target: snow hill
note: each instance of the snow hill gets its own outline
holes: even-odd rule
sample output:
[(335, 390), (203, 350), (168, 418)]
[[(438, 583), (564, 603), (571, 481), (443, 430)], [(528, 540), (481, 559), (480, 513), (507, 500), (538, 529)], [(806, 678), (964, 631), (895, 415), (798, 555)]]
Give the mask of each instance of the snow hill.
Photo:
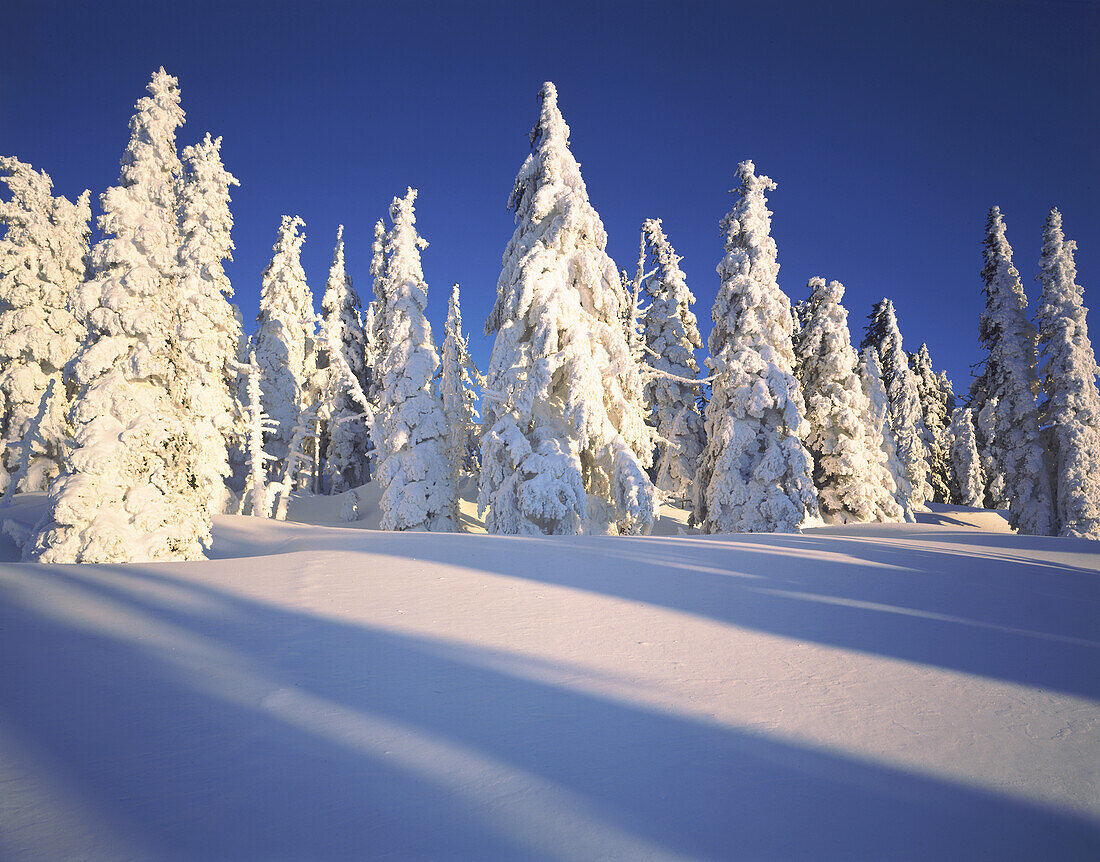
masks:
[[(1100, 850), (1100, 545), (1082, 540), (1015, 536), (997, 513), (940, 506), (916, 524), (866, 525), (773, 535), (536, 538), (383, 532), (340, 525), (340, 497), (295, 502), (289, 523), (235, 516), (216, 518), (212, 561), (119, 566), (0, 563), (0, 857), (6, 860), (553, 859), (1097, 859)], [(28, 523), (43, 501), (27, 494), (0, 517)], [(377, 517), (377, 504), (364, 494), (362, 527)], [(0, 559), (17, 559), (14, 543), (2, 539)], [(676, 517), (664, 518), (661, 533), (678, 533)]]

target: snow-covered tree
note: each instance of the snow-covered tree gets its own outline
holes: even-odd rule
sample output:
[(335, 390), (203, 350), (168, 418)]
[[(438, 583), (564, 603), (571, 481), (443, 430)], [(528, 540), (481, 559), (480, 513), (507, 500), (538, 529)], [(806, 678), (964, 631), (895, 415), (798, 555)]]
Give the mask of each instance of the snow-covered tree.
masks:
[(1064, 238), (1061, 212), (1053, 208), (1045, 224), (1038, 279), (1044, 288), (1037, 312), (1040, 345), (1045, 362), (1041, 378), (1044, 401), (1041, 408), (1042, 423), (1048, 427), (1053, 444), (1051, 463), (1054, 482), (1055, 521), (1054, 529), (1059, 535), (1100, 539), (1100, 400), (1096, 380), (1099, 370), (1088, 334), (1081, 287), (1076, 283), (1075, 242)]
[(444, 411), (447, 422), (447, 456), (456, 489), (464, 472), (475, 473), (479, 468), (480, 418), (476, 407), (477, 397), (473, 387), (480, 376), (469, 353), (467, 340), (462, 331), (459, 286), (455, 283), (450, 297), (442, 347), (442, 361), (439, 378)]
[(928, 457), (929, 479), (934, 501), (938, 503), (949, 503), (953, 495), (951, 489), (952, 484), (950, 450), (950, 443), (947, 431), (953, 398), (950, 382), (942, 375), (934, 372), (926, 342), (922, 344), (918, 351), (908, 355), (910, 368), (916, 385), (924, 429), (923, 440)]
[(381, 391), (381, 378), (378, 368), (383, 358), (389, 354), (388, 334), (385, 330), (387, 315), (384, 292), (386, 233), (383, 221), (379, 220), (374, 227), (370, 272), (372, 279), (372, 294), (374, 298), (368, 306), (368, 316), (370, 323), (366, 336), (365, 358), (372, 371), (365, 394), (376, 407), (379, 402)]
[[(322, 315), (318, 364), (321, 394), (318, 410), (324, 429), (324, 467), (329, 493), (339, 493), (362, 484), (369, 478), (368, 455), (372, 447), (366, 418), (356, 402), (344, 377), (344, 368), (351, 372), (361, 388), (367, 386), (369, 377), (364, 353), (365, 345), (363, 326), (360, 319), (360, 300), (354, 289), (345, 265), (343, 231), (342, 224), (338, 229), (334, 256), (322, 302)], [(343, 356), (343, 366), (335, 359), (336, 351)]]
[(245, 492), (253, 517), (270, 517), (271, 500), (268, 495), (266, 478), (267, 464), (273, 458), (263, 450), (265, 432), (274, 426), (275, 422), (263, 411), (261, 378), (262, 372), (253, 351), (250, 355), (248, 365), (243, 368), (247, 375), (247, 405), (246, 422), (247, 434), (245, 444), (250, 469)]
[(271, 432), (265, 447), (273, 457), (269, 470), (269, 477), (276, 480), (283, 475), (291, 437), (302, 413), (309, 409), (316, 362), (315, 317), (312, 297), (300, 260), (301, 247), (306, 237), (298, 231), (305, 223), (298, 217), (283, 216), (272, 259), (263, 272), (257, 331), (253, 337), (253, 349), (262, 372), (264, 408), (278, 424)]
[(705, 442), (705, 433), (702, 417), (694, 407), (698, 385), (692, 383), (700, 370), (693, 351), (703, 346), (696, 319), (691, 307), (696, 299), (688, 288), (684, 274), (679, 266), (680, 259), (664, 234), (660, 220), (650, 219), (644, 222), (642, 229), (644, 251), (652, 261), (654, 269), (643, 285), (650, 301), (644, 316), (645, 361), (660, 374), (651, 377), (645, 385), (646, 399), (659, 440), (653, 471), (657, 488), (681, 499), (689, 498)]
[(981, 345), (989, 351), (982, 375), (972, 388), (972, 407), (979, 411), (979, 427), (983, 424), (983, 414), (988, 406), (992, 415), (992, 457), (1005, 479), (1005, 496), (1008, 500), (1011, 525), (1021, 533), (1039, 535), (1050, 534), (1055, 526), (1049, 475), (1041, 436), (1037, 403), (1038, 383), (1036, 368), (1037, 332), (1026, 316), (1027, 302), (1018, 272), (1012, 263), (1012, 250), (1006, 238), (1004, 220), (998, 207), (993, 206), (989, 214), (984, 245), (982, 275), (986, 305), (980, 316), (979, 331)]
[(863, 391), (867, 398), (869, 407), (868, 420), (865, 424), (868, 450), (878, 456), (874, 483), (892, 496), (899, 509), (894, 514), (909, 522), (915, 518), (909, 505), (913, 493), (904, 468), (898, 457), (892, 431), (889, 424), (889, 399), (882, 378), (882, 372), (877, 351), (869, 346), (861, 351), (859, 359), (859, 372)]
[(856, 353), (851, 344), (846, 311), (841, 302), (845, 288), (838, 282), (813, 277), (807, 285), (811, 290), (797, 347), (809, 433), (804, 440), (814, 460), (814, 482), (817, 489), (820, 512), (824, 520), (831, 523), (901, 520), (902, 512), (889, 489), (882, 481), (880, 451), (873, 449), (873, 437), (868, 428), (872, 421), (870, 404), (858, 374)]
[(67, 305), (72, 291), (84, 276), (89, 237), (89, 192), (85, 191), (74, 204), (63, 197), (53, 197), (51, 177), (14, 158), (4, 157), (0, 159), (0, 177), (10, 190), (10, 200), (0, 202), (0, 222), (6, 229), (0, 244), (0, 493), (4, 490), (8, 473), (16, 475), (12, 491), (43, 491), (61, 468), (68, 434), (67, 417), (69, 403), (61, 373), (85, 336), (83, 323), (75, 318)]
[(624, 333), (618, 269), (606, 253), (606, 234), (569, 147), (569, 130), (559, 111), (555, 86), (546, 82), (540, 91), (541, 111), (531, 135), (532, 151), (519, 171), (509, 202), (518, 223), (504, 254), (496, 301), (485, 328), (496, 336), (483, 397), (482, 469), (478, 503), (490, 532), (518, 534), (648, 532), (657, 517), (657, 494), (646, 472), (653, 433), (634, 407), (642, 379)]
[(949, 431), (951, 454), (951, 464), (957, 489), (956, 502), (961, 505), (975, 507), (982, 507), (985, 485), (982, 473), (972, 412), (971, 408), (958, 408), (953, 412)]
[(889, 402), (888, 419), (899, 459), (903, 466), (911, 492), (909, 499), (901, 504), (905, 510), (920, 510), (932, 497), (932, 488), (929, 482), (928, 454), (924, 441), (923, 419), (917, 385), (904, 350), (893, 304), (889, 299), (884, 298), (873, 307), (860, 349), (872, 346), (877, 353)]
[(796, 531), (808, 518), (818, 515), (811, 458), (801, 441), (807, 431), (802, 394), (793, 373), (792, 322), (790, 301), (777, 285), (777, 247), (770, 233), (771, 213), (767, 208), (766, 192), (777, 187), (769, 177), (757, 176), (751, 160), (738, 165), (738, 201), (720, 224), (726, 235), (724, 256), (717, 268), (721, 282), (712, 313), (714, 325), (709, 339), (712, 395), (706, 410), (706, 444), (695, 488), (695, 521), (711, 533)]
[(201, 453), (194, 469), (212, 514), (224, 512), (229, 498), (225, 481), (229, 474), (228, 447), (239, 444), (244, 432), (243, 413), (236, 400), (238, 353), (242, 337), (239, 315), (228, 299), (234, 294), (223, 264), (232, 258), (230, 187), (239, 183), (224, 167), (220, 154), (221, 138), (212, 139), (208, 132), (201, 142), (182, 151), (185, 172), (179, 200), (181, 239), (178, 256), (182, 278), (180, 336), (189, 368), (183, 382), (183, 406), (191, 420)]
[(378, 366), (382, 394), (372, 433), (381, 457), (376, 477), (384, 489), (380, 501), (382, 530), (456, 530), (456, 487), (447, 460), (447, 424), (442, 401), (433, 381), (440, 362), (433, 340), (430, 325), (424, 315), (428, 287), (424, 279), (420, 253), (427, 245), (415, 229), (414, 203), (417, 191), (409, 188), (404, 198), (394, 198), (389, 211), (393, 226), (385, 238), (385, 266), (378, 295), (386, 316), (384, 328), (388, 350)]
[(182, 313), (178, 185), (181, 169), (175, 146), (176, 129), (183, 121), (177, 81), (162, 69), (155, 73), (131, 121), (131, 139), (123, 155), (120, 184), (104, 192), (99, 226), (104, 235), (91, 254), (94, 277), (73, 292), (73, 311), (87, 323), (88, 337), (70, 365), (70, 383), (78, 391), (70, 414), (76, 442), (62, 473), (50, 487), (50, 510), (40, 526), (36, 540), (23, 549), (26, 556), (46, 562), (123, 562), (168, 559), (201, 559), (210, 535), (210, 518), (197, 469), (201, 454), (191, 418), (182, 411), (182, 375), (188, 367), (179, 334)]

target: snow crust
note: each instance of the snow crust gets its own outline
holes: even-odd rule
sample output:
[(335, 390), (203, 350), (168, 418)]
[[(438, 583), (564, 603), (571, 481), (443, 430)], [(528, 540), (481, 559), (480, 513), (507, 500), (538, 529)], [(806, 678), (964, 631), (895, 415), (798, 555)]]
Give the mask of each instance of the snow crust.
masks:
[[(1095, 755), (1100, 737), (1100, 647), (1094, 615), (1100, 596), (1098, 545), (1086, 540), (1012, 535), (998, 513), (935, 505), (914, 524), (861, 524), (788, 534), (669, 537), (514, 537), (340, 529), (341, 494), (292, 503), (290, 515), (326, 521), (322, 527), (235, 516), (217, 516), (210, 562), (113, 566), (0, 565), (0, 653), (6, 661), (0, 693), (0, 856), (6, 859), (822, 859), (1089, 859), (1100, 853), (1100, 812)], [(41, 495), (22, 495), (8, 516), (34, 522)]]

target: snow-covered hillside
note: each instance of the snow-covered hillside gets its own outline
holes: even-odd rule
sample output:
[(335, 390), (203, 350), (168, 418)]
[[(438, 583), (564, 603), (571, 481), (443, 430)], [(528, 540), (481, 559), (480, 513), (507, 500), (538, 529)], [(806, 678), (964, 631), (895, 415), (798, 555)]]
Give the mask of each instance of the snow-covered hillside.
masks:
[[(291, 517), (322, 525), (237, 517), (215, 519), (213, 561), (151, 565), (0, 565), (0, 858), (7, 859), (859, 859), (1100, 859), (1100, 556), (1096, 542), (1015, 536), (996, 513), (941, 507), (918, 523), (827, 528), (789, 535), (522, 538), (478, 535), (389, 533), (340, 527), (338, 497), (291, 508)], [(0, 517), (33, 518), (34, 495), (25, 495)], [(14, 545), (4, 537), (0, 554), (16, 559)], [(363, 526), (378, 511), (365, 500)]]

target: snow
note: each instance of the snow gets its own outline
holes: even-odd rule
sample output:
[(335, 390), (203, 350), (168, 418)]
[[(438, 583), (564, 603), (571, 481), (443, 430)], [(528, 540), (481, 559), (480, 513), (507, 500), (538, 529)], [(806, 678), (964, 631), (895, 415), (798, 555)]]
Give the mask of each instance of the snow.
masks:
[[(122, 565), (21, 565), (5, 530), (0, 548), (0, 654), (6, 658), (0, 700), (0, 859), (348, 859), (1095, 858), (1100, 851), (1100, 636), (1100, 546), (1087, 540), (1013, 535), (1000, 513), (935, 505), (914, 524), (861, 524), (784, 534), (622, 537), (552, 537), (383, 532), (339, 526), (343, 496), (293, 499), (289, 517), (312, 524), (218, 515), (210, 561)], [(46, 498), (30, 493), (0, 511), (0, 517), (33, 524)], [(370, 484), (359, 491), (362, 528), (377, 520)]]

